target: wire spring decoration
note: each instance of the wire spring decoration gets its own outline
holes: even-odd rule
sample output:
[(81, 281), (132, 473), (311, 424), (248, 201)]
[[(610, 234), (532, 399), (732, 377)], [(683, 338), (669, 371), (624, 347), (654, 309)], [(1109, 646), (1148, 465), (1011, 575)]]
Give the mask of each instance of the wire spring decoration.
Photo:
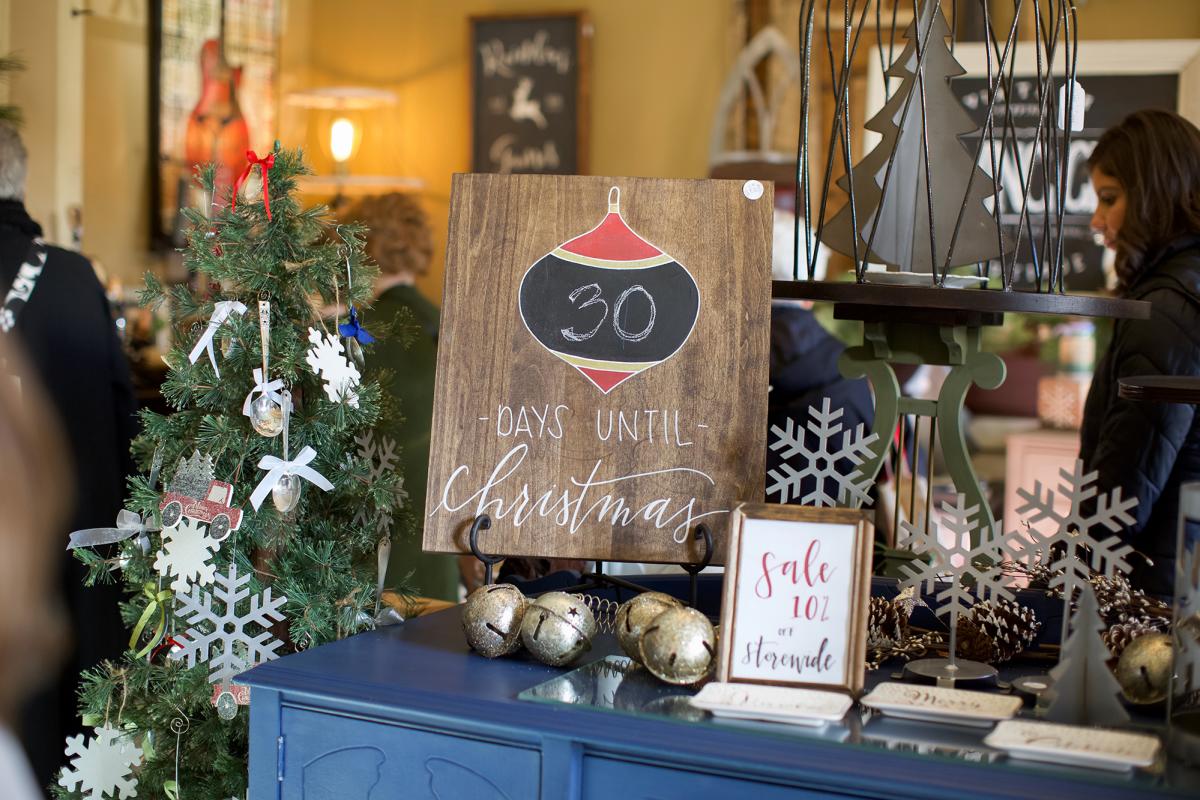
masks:
[(178, 716), (172, 719), (170, 723), (170, 729), (176, 736), (175, 758), (174, 771), (174, 785), (175, 789), (174, 800), (182, 800), (182, 792), (179, 782), (179, 771), (181, 744), (182, 735), (190, 729), (190, 720), (181, 710)]
[(574, 597), (584, 603), (593, 613), (600, 632), (612, 634), (615, 630), (615, 622), (616, 614), (619, 604), (612, 600), (589, 594), (575, 594)]

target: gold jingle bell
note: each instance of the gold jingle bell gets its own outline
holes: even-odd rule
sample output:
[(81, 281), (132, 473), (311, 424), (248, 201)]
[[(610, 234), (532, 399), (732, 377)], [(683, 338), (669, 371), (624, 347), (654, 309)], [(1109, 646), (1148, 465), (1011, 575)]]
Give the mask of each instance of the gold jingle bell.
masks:
[(661, 592), (646, 592), (636, 596), (620, 605), (615, 616), (615, 627), (618, 640), (624, 652), (635, 661), (642, 661), (639, 646), (643, 632), (657, 616), (668, 609), (683, 606), (676, 598)]
[(1138, 637), (1125, 647), (1115, 669), (1115, 674), (1124, 695), (1130, 702), (1141, 705), (1157, 703), (1165, 699), (1168, 693), (1173, 661), (1173, 649), (1170, 635), (1163, 633), (1148, 633)]
[(643, 633), (640, 644), (641, 662), (656, 677), (665, 682), (678, 685), (692, 685), (705, 678), (713, 669), (717, 652), (715, 631), (707, 616), (697, 610), (685, 607), (670, 608), (657, 616)]
[(485, 657), (494, 658), (509, 654), (519, 649), (521, 642), (520, 634), (521, 624), (530, 603), (518, 588), (509, 584), (483, 585), (475, 590), (465, 602), (462, 617), (463, 628), (469, 646)]
[(537, 660), (552, 666), (561, 666), (571, 662), (591, 647), (591, 643), (597, 631), (597, 625), (591, 610), (579, 599), (562, 592), (549, 592), (536, 599), (530, 606), (525, 615), (521, 627), (521, 640), (526, 648)]

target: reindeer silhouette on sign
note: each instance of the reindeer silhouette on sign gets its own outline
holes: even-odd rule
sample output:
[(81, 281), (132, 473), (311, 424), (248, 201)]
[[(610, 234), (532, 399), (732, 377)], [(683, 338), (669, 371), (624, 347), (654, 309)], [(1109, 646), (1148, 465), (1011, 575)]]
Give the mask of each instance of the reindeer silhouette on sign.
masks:
[(528, 77), (521, 77), (513, 93), (513, 103), (509, 113), (510, 117), (515, 121), (530, 120), (540, 129), (548, 128), (548, 124), (541, 110), (540, 101), (530, 98), (534, 81)]

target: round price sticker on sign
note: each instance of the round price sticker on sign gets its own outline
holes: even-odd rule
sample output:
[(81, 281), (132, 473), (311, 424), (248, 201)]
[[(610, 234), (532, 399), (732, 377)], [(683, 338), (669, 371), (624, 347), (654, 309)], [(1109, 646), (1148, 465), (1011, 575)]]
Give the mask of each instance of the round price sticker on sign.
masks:
[(873, 529), (864, 511), (775, 505), (742, 505), (732, 515), (729, 566), (726, 577), (722, 621), (727, 634), (723, 637), (718, 675), (720, 681), (834, 688), (857, 693), (862, 688), (870, 581), (870, 549)]

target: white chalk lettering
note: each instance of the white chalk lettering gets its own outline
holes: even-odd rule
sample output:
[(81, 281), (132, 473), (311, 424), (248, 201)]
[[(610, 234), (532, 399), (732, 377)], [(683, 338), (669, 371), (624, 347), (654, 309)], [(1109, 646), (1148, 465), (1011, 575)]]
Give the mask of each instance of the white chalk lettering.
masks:
[[(566, 528), (573, 534), (590, 521), (625, 528), (638, 521), (649, 522), (656, 529), (671, 529), (674, 542), (682, 543), (700, 519), (729, 512), (727, 508), (700, 512), (697, 497), (664, 496), (636, 505), (613, 489), (604, 489), (662, 475), (675, 474), (695, 476), (711, 486), (716, 482), (703, 471), (686, 467), (676, 467), (598, 479), (604, 464), (603, 459), (597, 459), (586, 478), (570, 477), (570, 487), (552, 486), (540, 492), (514, 478), (528, 455), (530, 445), (522, 442), (511, 448), (497, 463), (484, 483), (461, 500), (457, 490), (459, 482), (469, 479), (470, 470), (467, 465), (457, 466), (443, 484), (440, 502), (428, 515), (432, 516), (440, 511), (456, 512), (474, 504), (474, 515), (487, 514), (495, 520), (510, 518), (513, 525), (518, 527), (533, 518), (552, 519), (555, 525)], [(607, 492), (588, 504), (589, 495), (594, 490)]]

